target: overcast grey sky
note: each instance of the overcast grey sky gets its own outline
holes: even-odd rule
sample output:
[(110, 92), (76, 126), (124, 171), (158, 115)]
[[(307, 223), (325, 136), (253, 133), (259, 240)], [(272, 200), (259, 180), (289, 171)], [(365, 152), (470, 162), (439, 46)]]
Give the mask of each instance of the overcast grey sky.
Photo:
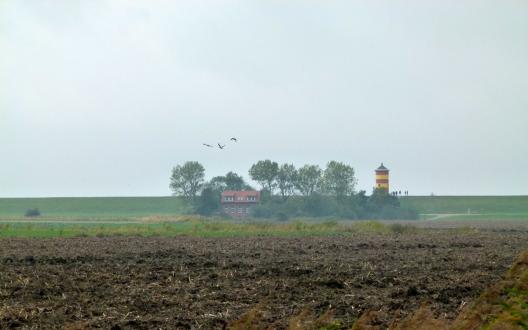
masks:
[[(302, 165), (309, 162), (324, 166), (329, 159), (350, 163), (356, 170), (359, 189), (372, 190), (375, 169), (382, 160), (391, 171), (391, 187), (419, 194), (528, 194), (528, 2), (523, 0), (383, 1), (129, 1), (7, 1), (0, 1), (0, 196), (69, 196), (168, 195), (170, 168), (191, 159), (202, 162), (208, 178), (233, 170), (247, 177), (252, 163), (265, 158)], [(222, 151), (203, 148), (201, 144), (227, 141), (233, 135), (241, 140)]]

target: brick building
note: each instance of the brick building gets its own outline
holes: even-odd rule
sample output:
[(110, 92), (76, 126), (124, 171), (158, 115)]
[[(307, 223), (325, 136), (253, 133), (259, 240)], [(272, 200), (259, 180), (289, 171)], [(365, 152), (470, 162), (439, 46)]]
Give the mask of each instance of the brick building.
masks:
[(260, 191), (224, 191), (221, 195), (221, 201), (222, 209), (223, 213), (233, 217), (241, 218), (250, 216), (251, 208), (260, 202)]

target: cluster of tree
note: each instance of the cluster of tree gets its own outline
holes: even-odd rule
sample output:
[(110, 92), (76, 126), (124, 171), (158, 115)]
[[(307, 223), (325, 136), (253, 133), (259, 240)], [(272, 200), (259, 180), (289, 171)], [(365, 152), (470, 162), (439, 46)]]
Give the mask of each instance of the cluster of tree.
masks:
[(201, 163), (194, 161), (188, 161), (182, 165), (178, 165), (172, 169), (172, 173), (170, 179), (170, 187), (174, 194), (175, 195), (184, 197), (191, 201), (195, 202), (198, 195), (206, 189), (210, 189), (215, 191), (234, 190), (249, 190), (253, 188), (247, 184), (241, 176), (233, 172), (229, 172), (224, 176), (220, 176), (214, 177), (208, 182), (205, 181), (205, 169)]
[(276, 190), (284, 201), (293, 195), (310, 196), (317, 193), (334, 196), (338, 199), (353, 194), (356, 183), (354, 170), (350, 165), (335, 161), (330, 161), (324, 170), (316, 165), (305, 165), (297, 170), (293, 164), (279, 164), (269, 160), (264, 160), (256, 163), (250, 168), (249, 173), (251, 179), (259, 183), (263, 189), (272, 196)]
[(192, 203), (195, 212), (205, 215), (210, 215), (214, 213), (219, 209), (221, 193), (226, 190), (252, 190), (253, 188), (245, 182), (243, 177), (233, 172), (229, 172), (224, 176), (218, 176), (214, 177), (208, 182), (205, 181), (205, 169), (199, 162), (193, 161), (189, 161), (181, 165), (179, 165), (173, 168), (170, 180), (170, 187), (174, 194), (178, 196), (182, 196)]
[[(368, 218), (372, 219), (417, 218), (416, 212), (401, 208), (397, 197), (389, 194), (384, 190), (374, 190), (371, 195), (367, 196), (365, 191), (355, 192), (356, 181), (354, 169), (349, 165), (341, 162), (333, 161), (328, 162), (325, 170), (316, 165), (305, 165), (297, 169), (293, 164), (282, 164), (269, 160), (261, 160), (251, 166), (249, 173), (250, 178), (261, 186), (262, 198), (261, 203), (253, 209), (253, 216), (257, 217), (286, 219), (293, 216), (311, 216), (315, 217), (334, 216), (356, 219)], [(213, 214), (219, 210), (221, 192), (227, 190), (253, 190), (251, 186), (246, 183), (243, 177), (233, 172), (229, 172), (224, 176), (216, 176), (206, 183), (204, 166), (197, 162), (188, 162), (175, 167), (172, 172), (170, 187), (176, 195), (184, 196), (193, 203), (196, 212), (205, 215)]]
[(389, 194), (384, 189), (376, 189), (369, 197), (364, 190), (337, 199), (336, 196), (327, 195), (316, 192), (308, 196), (293, 196), (285, 201), (275, 196), (268, 197), (259, 205), (253, 209), (253, 216), (265, 218), (276, 218), (281, 220), (285, 220), (291, 217), (339, 217), (349, 219), (417, 219), (419, 214), (415, 211), (410, 209), (402, 208), (397, 197)]

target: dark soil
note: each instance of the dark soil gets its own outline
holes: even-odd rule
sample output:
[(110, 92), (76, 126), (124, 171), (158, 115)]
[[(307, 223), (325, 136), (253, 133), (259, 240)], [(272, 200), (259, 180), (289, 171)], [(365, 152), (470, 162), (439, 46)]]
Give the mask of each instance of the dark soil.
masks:
[(320, 315), (330, 309), (335, 319), (349, 327), (362, 312), (369, 310), (381, 311), (386, 317), (380, 320), (381, 325), (387, 326), (395, 315), (405, 316), (425, 301), (429, 301), (437, 315), (453, 318), (461, 305), (471, 301), (486, 287), (500, 278), (519, 252), (528, 248), (528, 233), (518, 231), (490, 231), (455, 233), (443, 230), (437, 230), (426, 233), (396, 236), (364, 235), (342, 238), (234, 238), (208, 239), (181, 237), (171, 238), (141, 238), (137, 237), (45, 239), (0, 239), (0, 327), (74, 328), (97, 327), (118, 329), (133, 328), (222, 328), (258, 305), (262, 324), (274, 328), (286, 328), (290, 318), (308, 310)]

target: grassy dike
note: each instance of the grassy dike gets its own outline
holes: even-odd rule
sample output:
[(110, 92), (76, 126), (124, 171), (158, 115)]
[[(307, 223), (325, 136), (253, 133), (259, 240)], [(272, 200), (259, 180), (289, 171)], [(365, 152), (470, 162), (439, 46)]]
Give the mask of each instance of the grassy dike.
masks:
[(400, 202), (402, 206), (417, 210), (421, 214), (464, 214), (469, 212), (473, 214), (484, 215), (528, 215), (528, 196), (410, 196), (406, 197), (400, 197)]
[[(108, 219), (131, 218), (154, 216), (170, 216), (187, 214), (193, 210), (182, 198), (175, 197), (62, 197), (60, 198), (0, 198), (0, 219), (22, 218), (27, 210), (37, 208), (45, 218)], [(401, 206), (417, 210), (421, 214), (467, 214), (469, 210), (473, 217), (495, 218), (499, 217), (514, 218), (524, 217), (528, 219), (528, 196), (409, 196), (400, 198)]]
[(83, 197), (79, 198), (75, 197), (62, 197), (58, 198), (0, 198), (0, 218), (16, 218), (23, 217), (27, 210), (37, 208), (44, 217), (67, 218), (88, 218), (101, 219), (114, 218), (141, 217), (153, 215), (174, 215), (187, 213), (192, 209), (182, 198), (176, 197)]

